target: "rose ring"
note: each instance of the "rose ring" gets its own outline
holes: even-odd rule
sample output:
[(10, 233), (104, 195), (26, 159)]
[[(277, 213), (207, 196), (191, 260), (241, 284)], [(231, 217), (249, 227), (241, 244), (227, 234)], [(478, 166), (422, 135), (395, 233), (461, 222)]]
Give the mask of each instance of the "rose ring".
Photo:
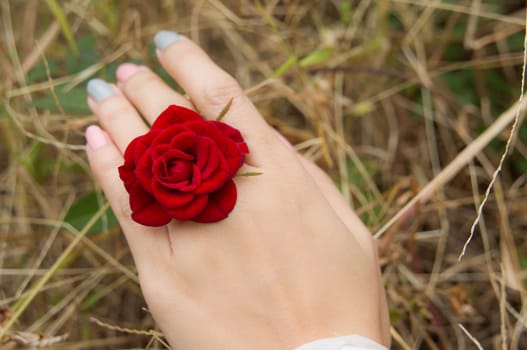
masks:
[(220, 121), (206, 120), (194, 111), (180, 106), (172, 105), (161, 113), (147, 133), (132, 140), (125, 150), (124, 157), (124, 164), (118, 168), (119, 175), (128, 193), (133, 220), (147, 226), (159, 226), (166, 225), (173, 219), (207, 223), (216, 222), (226, 218), (233, 209), (237, 198), (237, 191), (233, 179), (244, 162), (249, 150), (240, 132), (236, 129)]

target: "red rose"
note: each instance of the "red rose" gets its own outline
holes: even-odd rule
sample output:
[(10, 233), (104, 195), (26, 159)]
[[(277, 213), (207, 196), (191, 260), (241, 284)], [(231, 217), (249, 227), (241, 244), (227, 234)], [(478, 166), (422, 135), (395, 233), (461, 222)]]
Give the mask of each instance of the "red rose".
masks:
[(234, 207), (237, 196), (236, 187), (232, 179), (244, 162), (245, 156), (249, 150), (239, 131), (222, 122), (205, 120), (197, 113), (187, 108), (171, 105), (157, 118), (149, 132), (132, 140), (124, 154), (125, 163), (119, 167), (119, 174), (130, 196), (130, 204), (132, 211), (132, 218), (138, 223), (149, 226), (164, 226), (173, 219), (194, 221), (204, 223), (219, 221), (227, 217)]

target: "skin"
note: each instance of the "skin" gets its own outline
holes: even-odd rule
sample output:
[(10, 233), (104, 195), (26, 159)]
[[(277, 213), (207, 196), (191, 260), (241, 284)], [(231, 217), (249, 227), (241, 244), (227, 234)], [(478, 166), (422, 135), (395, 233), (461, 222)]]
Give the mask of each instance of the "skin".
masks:
[(114, 95), (98, 102), (89, 98), (89, 104), (104, 131), (107, 144), (93, 149), (88, 139), (87, 155), (94, 174), (100, 183), (122, 227), (134, 258), (142, 290), (151, 313), (173, 347), (184, 349), (290, 349), (320, 338), (356, 334), (367, 337), (389, 347), (389, 327), (385, 297), (380, 277), (376, 246), (367, 229), (347, 204), (329, 178), (315, 165), (295, 153), (264, 120), (233, 78), (220, 69), (196, 44), (183, 38), (157, 53), (161, 64), (185, 91), (205, 118), (214, 119), (232, 97), (234, 102), (222, 121), (240, 129), (251, 151), (239, 173), (262, 172), (258, 177), (237, 177), (238, 201), (228, 219), (212, 224), (173, 221), (165, 227), (153, 228), (140, 225), (131, 220), (127, 194), (115, 169), (123, 163), (123, 152), (131, 139), (149, 130), (141, 115), (150, 123), (169, 103), (193, 107), (189, 101), (171, 89), (146, 67), (141, 67), (132, 74), (122, 74), (123, 69), (117, 71), (118, 82)]

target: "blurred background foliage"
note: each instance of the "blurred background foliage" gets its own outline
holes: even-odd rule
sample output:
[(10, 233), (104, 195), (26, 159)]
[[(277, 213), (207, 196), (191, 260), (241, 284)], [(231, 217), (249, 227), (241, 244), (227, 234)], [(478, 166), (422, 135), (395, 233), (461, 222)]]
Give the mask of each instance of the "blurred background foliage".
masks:
[[(374, 233), (520, 97), (525, 25), (525, 2), (517, 0), (334, 0), (326, 1), (274, 0), (270, 1), (248, 0), (153, 1), (143, 0), (5, 0), (0, 3), (0, 93), (4, 101), (0, 108), (0, 328), (13, 321), (0, 343), (2, 350), (46, 345), (54, 349), (166, 348), (157, 332), (140, 333), (155, 327), (141, 296), (129, 251), (111, 210), (101, 210), (106, 200), (89, 172), (84, 153), (84, 128), (95, 122), (86, 103), (85, 82), (96, 76), (113, 82), (118, 64), (130, 61), (150, 66), (175, 89), (179, 89), (158, 65), (151, 39), (159, 29), (174, 29), (199, 43), (221, 66), (238, 79), (266, 119), (295, 145), (297, 150), (323, 167)], [(393, 349), (463, 349), (476, 347), (459, 323), (486, 349), (527, 348), (524, 298), (527, 261), (526, 230), (527, 124), (520, 124), (514, 146), (486, 206), (483, 220), (463, 260), (457, 261), (484, 192), (509, 136), (505, 131), (449, 182), (405, 219), (398, 222), (379, 241), (379, 253), (391, 311)], [(80, 232), (87, 234), (74, 249), (62, 254)]]

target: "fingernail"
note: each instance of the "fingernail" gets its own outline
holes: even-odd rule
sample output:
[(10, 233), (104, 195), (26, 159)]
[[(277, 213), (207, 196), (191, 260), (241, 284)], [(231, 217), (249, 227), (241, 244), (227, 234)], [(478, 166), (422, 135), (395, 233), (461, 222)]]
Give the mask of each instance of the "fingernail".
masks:
[(111, 87), (108, 83), (101, 79), (91, 79), (88, 83), (86, 88), (89, 95), (97, 102), (99, 102), (113, 95), (115, 90)]
[(122, 63), (118, 68), (116, 72), (116, 76), (118, 80), (119, 81), (124, 83), (125, 82), (132, 76), (137, 73), (137, 71), (141, 68), (137, 65), (132, 63)]
[(163, 30), (161, 31), (160, 31), (155, 35), (153, 40), (155, 45), (157, 49), (162, 50), (169, 46), (173, 43), (181, 39), (182, 36), (175, 32), (173, 31)]
[(88, 146), (93, 150), (96, 150), (106, 145), (107, 143), (106, 137), (102, 131), (98, 126), (92, 125), (86, 129), (85, 134)]

